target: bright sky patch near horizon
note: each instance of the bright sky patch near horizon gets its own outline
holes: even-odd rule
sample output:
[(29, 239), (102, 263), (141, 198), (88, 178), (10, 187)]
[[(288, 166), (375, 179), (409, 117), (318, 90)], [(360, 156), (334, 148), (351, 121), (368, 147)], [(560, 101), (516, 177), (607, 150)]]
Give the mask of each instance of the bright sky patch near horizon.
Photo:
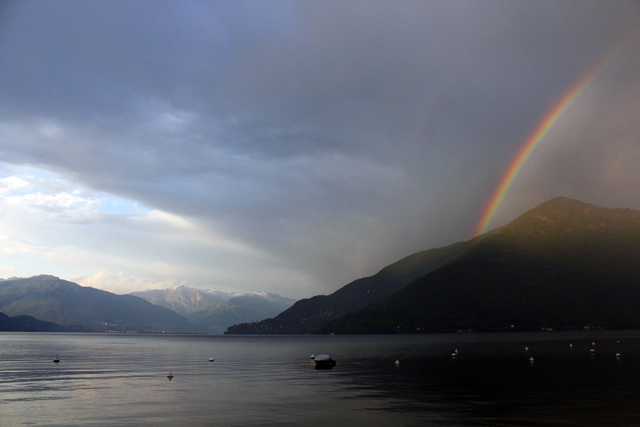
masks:
[[(11, 1), (0, 4), (0, 277), (48, 274), (118, 293), (183, 284), (226, 291), (261, 290), (295, 298), (331, 293), (352, 280), (369, 275), (411, 253), (470, 239), (515, 156), (562, 96), (640, 27), (640, 3), (633, 1), (507, 1), (341, 2), (56, 1)], [(640, 207), (640, 41), (633, 37), (624, 53), (616, 56), (553, 126), (520, 170), (491, 216), (490, 228), (503, 225), (528, 209), (560, 195), (608, 207)]]

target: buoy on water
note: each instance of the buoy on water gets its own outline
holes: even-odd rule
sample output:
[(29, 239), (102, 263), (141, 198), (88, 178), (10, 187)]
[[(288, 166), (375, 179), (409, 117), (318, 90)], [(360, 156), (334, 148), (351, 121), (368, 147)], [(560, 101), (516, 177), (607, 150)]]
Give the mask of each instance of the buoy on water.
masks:
[(620, 358), (621, 356), (621, 354), (620, 353), (616, 353), (616, 358)]
[(209, 360), (209, 362), (214, 362), (214, 358), (212, 357), (210, 357)]
[(174, 376), (172, 374), (170, 370), (169, 376), (168, 374), (167, 378), (171, 381)]
[(310, 359), (314, 360), (315, 359), (315, 355), (313, 353), (310, 357)]
[(54, 357), (53, 362), (57, 364), (58, 362), (59, 364), (60, 360), (58, 356), (58, 354), (56, 354), (55, 359)]
[(396, 366), (399, 366), (400, 363), (399, 360), (396, 360), (395, 363)]
[(528, 346), (525, 346), (525, 351), (529, 351), (529, 350)]

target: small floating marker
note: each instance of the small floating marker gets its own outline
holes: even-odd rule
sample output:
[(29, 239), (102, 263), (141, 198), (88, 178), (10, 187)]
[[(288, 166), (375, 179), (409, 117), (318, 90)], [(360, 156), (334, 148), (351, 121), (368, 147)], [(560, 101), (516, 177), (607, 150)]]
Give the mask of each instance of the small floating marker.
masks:
[(315, 355), (313, 353), (310, 357), (310, 359), (313, 359), (311, 360), (315, 359)]
[(55, 359), (54, 357), (53, 362), (57, 364), (58, 362), (59, 364), (60, 360), (58, 356), (58, 354), (56, 354)]
[(458, 353), (457, 352), (453, 352), (451, 355), (451, 357), (455, 358), (455, 356), (456, 358)]
[(617, 343), (620, 343), (620, 340), (617, 340)]
[(212, 357), (211, 356), (208, 360), (210, 361), (208, 362), (214, 362), (214, 358)]
[(590, 349), (591, 354), (592, 353), (595, 353), (595, 349), (591, 348), (593, 349)]
[(528, 346), (525, 346), (525, 351), (529, 351), (529, 350)]
[(532, 357), (530, 357), (529, 361), (533, 363), (534, 362), (534, 358)]
[(400, 363), (399, 360), (396, 360), (395, 363), (396, 366), (399, 366)]
[(595, 346), (595, 342), (592, 342), (592, 345)]
[(616, 353), (616, 358), (620, 358), (621, 357), (621, 353)]
[(167, 378), (171, 381), (174, 376), (172, 375), (171, 370), (168, 376), (167, 374)]
[(571, 342), (569, 345), (570, 348), (573, 348), (573, 344)]

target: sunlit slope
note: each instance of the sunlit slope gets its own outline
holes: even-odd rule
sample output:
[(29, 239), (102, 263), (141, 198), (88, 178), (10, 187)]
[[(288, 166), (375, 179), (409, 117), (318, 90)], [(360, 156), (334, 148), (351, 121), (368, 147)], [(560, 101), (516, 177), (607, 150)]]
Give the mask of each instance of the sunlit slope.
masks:
[(127, 295), (118, 295), (66, 281), (53, 276), (42, 275), (24, 279), (13, 279), (0, 282), (0, 311), (10, 316), (28, 315), (40, 320), (56, 323), (62, 325), (81, 325), (98, 330), (171, 331), (188, 331), (193, 329), (188, 320), (167, 308), (154, 305), (140, 298)]
[(555, 198), (527, 212), (512, 222), (479, 239), (469, 250), (450, 263), (421, 278), (386, 300), (361, 312), (349, 314), (324, 326), (320, 332), (353, 333), (379, 333), (472, 330), (534, 330), (542, 328), (558, 329), (592, 327), (617, 328), (640, 328), (640, 211), (625, 209), (607, 209), (565, 198)]
[(328, 296), (323, 295), (297, 301), (293, 306), (274, 318), (267, 319), (261, 322), (239, 324), (229, 328), (228, 333), (241, 333), (290, 334), (311, 333), (327, 322), (345, 314), (359, 310), (369, 305), (383, 300), (418, 278), (454, 259), (469, 247), (469, 243), (461, 242), (441, 248), (424, 251), (414, 254), (386, 267), (373, 276), (359, 279), (350, 283)]
[(142, 298), (154, 304), (166, 307), (184, 316), (193, 311), (204, 308), (213, 303), (225, 302), (228, 298), (227, 294), (215, 291), (211, 292), (183, 285), (180, 285), (174, 288), (158, 289), (152, 289), (143, 291), (133, 292), (128, 294)]

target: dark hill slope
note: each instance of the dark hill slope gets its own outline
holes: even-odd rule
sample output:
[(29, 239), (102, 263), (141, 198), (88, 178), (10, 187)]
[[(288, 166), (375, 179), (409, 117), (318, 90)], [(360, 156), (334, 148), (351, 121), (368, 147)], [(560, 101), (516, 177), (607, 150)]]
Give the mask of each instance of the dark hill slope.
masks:
[(373, 276), (356, 280), (346, 285), (332, 294), (327, 296), (321, 295), (299, 301), (276, 317), (267, 319), (260, 322), (239, 324), (229, 328), (228, 333), (237, 334), (246, 333), (253, 334), (257, 333), (274, 334), (298, 334), (315, 332), (317, 328), (329, 321), (350, 312), (359, 310), (371, 304), (383, 300), (418, 278), (434, 270), (460, 255), (471, 245), (467, 242), (461, 242), (441, 248), (424, 251), (414, 254), (386, 267)]
[(82, 328), (68, 328), (54, 323), (38, 320), (30, 316), (20, 316), (10, 317), (5, 314), (0, 312), (0, 331), (25, 332), (57, 332), (78, 331), (82, 331)]
[(347, 315), (324, 326), (320, 332), (353, 333), (378, 333), (440, 331), (451, 331), (459, 329), (492, 330), (524, 329), (557, 328), (579, 328), (596, 325), (608, 328), (640, 328), (640, 211), (624, 209), (607, 209), (565, 198), (555, 198), (529, 211), (510, 223), (479, 239), (473, 247), (450, 263), (416, 281), (387, 300), (360, 312)]
[(99, 330), (171, 331), (188, 331), (193, 329), (188, 320), (167, 308), (154, 305), (140, 298), (127, 295), (119, 295), (89, 287), (83, 287), (47, 274), (24, 279), (13, 279), (0, 282), (0, 311), (10, 316), (28, 315), (40, 320), (66, 325), (80, 325)]

